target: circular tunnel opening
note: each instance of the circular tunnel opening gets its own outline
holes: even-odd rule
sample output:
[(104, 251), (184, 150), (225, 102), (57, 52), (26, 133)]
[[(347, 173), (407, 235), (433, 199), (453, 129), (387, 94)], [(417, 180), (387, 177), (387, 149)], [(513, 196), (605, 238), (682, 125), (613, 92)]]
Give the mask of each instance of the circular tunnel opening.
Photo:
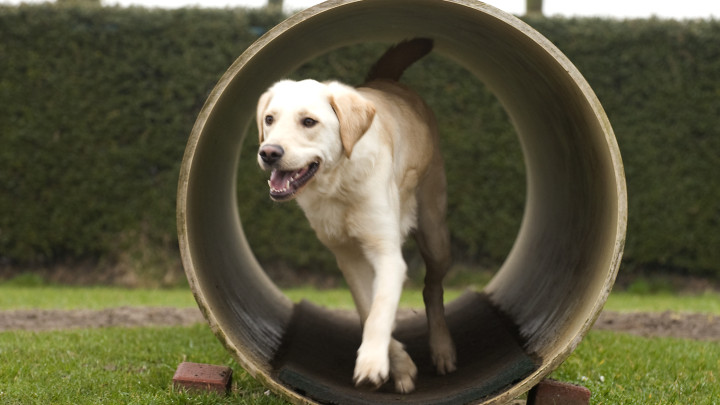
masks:
[[(420, 94), (435, 113), (442, 139), (441, 146), (448, 178), (448, 225), (453, 235), (453, 267), (445, 279), (447, 301), (452, 300), (465, 289), (481, 290), (497, 271), (509, 252), (519, 229), (525, 203), (525, 176), (524, 160), (516, 132), (502, 106), (486, 86), (466, 69), (441, 55), (431, 54), (411, 66), (403, 75), (401, 81)], [(292, 300), (307, 299), (311, 302), (332, 307), (352, 308), (351, 296), (343, 281), (332, 254), (316, 237), (299, 206), (294, 203), (272, 203), (267, 194), (268, 174), (258, 168), (257, 159), (258, 140), (255, 126), (251, 124), (242, 147), (237, 170), (238, 210), (250, 247), (266, 273)], [(319, 81), (336, 80), (352, 85), (363, 83), (368, 68), (392, 43), (362, 43), (344, 47), (316, 57), (291, 72), (286, 78), (297, 80), (311, 78)], [(401, 305), (415, 310), (421, 305), (420, 292), (425, 271), (424, 262), (413, 238), (408, 238), (403, 250), (408, 267), (408, 277)], [(326, 291), (322, 294), (306, 294), (304, 286), (315, 286)]]
[[(214, 333), (248, 372), (294, 402), (347, 403), (501, 403), (524, 392), (553, 370), (573, 351), (599, 314), (614, 281), (622, 252), (626, 220), (625, 184), (621, 160), (610, 124), (592, 90), (571, 63), (546, 39), (518, 19), (482, 3), (471, 1), (438, 1), (366, 0), (346, 2), (329, 1), (292, 16), (253, 44), (226, 72), (208, 99), (195, 124), (184, 157), (178, 190), (178, 225), (183, 261), (191, 288)], [(406, 345), (420, 371), (415, 392), (402, 396), (384, 388), (377, 391), (358, 390), (351, 385), (354, 356), (360, 341), (360, 324), (351, 312), (330, 310), (305, 302), (294, 304), (281, 293), (256, 260), (245, 236), (236, 203), (244, 196), (236, 181), (241, 146), (253, 120), (256, 101), (266, 88), (308, 60), (347, 45), (374, 42), (391, 43), (414, 37), (434, 38), (435, 51), (463, 66), (485, 84), (502, 103), (519, 136), (526, 170), (527, 192), (522, 224), (506, 261), (482, 293), (468, 293), (446, 305), (448, 320), (458, 351), (458, 371), (446, 376), (435, 376), (428, 361), (424, 315), (399, 320), (395, 336)]]

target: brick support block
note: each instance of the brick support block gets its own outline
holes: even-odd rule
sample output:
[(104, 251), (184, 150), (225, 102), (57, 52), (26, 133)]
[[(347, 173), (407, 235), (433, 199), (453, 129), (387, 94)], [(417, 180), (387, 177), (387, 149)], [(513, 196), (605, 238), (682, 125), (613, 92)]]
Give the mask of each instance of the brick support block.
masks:
[(531, 389), (528, 398), (527, 405), (588, 405), (591, 394), (590, 390), (585, 387), (553, 380), (544, 380)]
[(187, 362), (183, 362), (178, 367), (173, 378), (173, 385), (175, 389), (179, 389), (209, 391), (214, 391), (221, 395), (226, 393), (230, 384), (232, 373), (231, 367)]

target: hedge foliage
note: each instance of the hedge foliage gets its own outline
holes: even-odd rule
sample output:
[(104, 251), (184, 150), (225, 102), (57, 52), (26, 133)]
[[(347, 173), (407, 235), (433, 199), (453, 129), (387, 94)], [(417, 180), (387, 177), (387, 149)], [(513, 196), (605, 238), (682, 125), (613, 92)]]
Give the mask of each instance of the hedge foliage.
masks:
[(89, 259), (145, 261), (159, 251), (159, 257), (177, 257), (175, 218), (175, 198), (178, 174), (188, 134), (209, 91), (230, 63), (258, 37), (249, 28), (276, 23), (277, 17), (237, 10), (147, 10), (138, 8), (62, 7), (42, 6), (0, 7), (0, 179), (0, 257), (13, 265), (40, 265)]
[[(145, 268), (177, 265), (175, 198), (179, 169), (188, 135), (208, 94), (224, 71), (264, 30), (280, 21), (280, 16), (245, 9), (156, 9), (38, 6), (0, 7), (0, 235), (0, 257), (6, 264), (22, 266), (93, 260), (129, 261)], [(695, 273), (720, 273), (720, 149), (720, 21), (620, 20), (539, 18), (528, 21), (568, 55), (596, 91), (613, 125), (624, 160), (628, 184), (630, 216), (625, 263), (637, 267), (667, 267)], [(456, 260), (493, 267), (499, 265), (509, 250), (520, 223), (524, 201), (524, 169), (520, 147), (505, 112), (486, 88), (466, 71), (439, 56), (429, 57), (409, 70), (404, 79), (429, 101), (439, 118), (450, 186), (450, 221)], [(263, 262), (327, 271), (334, 269), (334, 260), (318, 245), (296, 205), (269, 203), (264, 176), (255, 165), (256, 137), (249, 133), (238, 170), (240, 215), (256, 256)], [(338, 78), (357, 84), (386, 45), (369, 44), (336, 51), (297, 69), (293, 77)]]

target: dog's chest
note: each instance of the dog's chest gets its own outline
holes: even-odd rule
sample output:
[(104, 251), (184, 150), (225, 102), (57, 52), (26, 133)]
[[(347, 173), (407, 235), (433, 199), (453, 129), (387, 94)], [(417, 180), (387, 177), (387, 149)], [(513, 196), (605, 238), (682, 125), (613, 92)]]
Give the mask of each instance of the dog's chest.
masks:
[(347, 222), (348, 216), (348, 206), (332, 199), (317, 199), (313, 198), (309, 199), (298, 200), (311, 226), (316, 233), (321, 242), (328, 245), (347, 242), (350, 238), (350, 233)]

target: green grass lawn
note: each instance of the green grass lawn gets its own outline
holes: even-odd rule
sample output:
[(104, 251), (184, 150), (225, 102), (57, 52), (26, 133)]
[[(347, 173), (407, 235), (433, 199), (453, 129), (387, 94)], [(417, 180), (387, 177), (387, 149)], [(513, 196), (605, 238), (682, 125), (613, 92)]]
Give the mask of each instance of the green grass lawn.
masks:
[[(0, 356), (3, 360), (0, 366), (0, 404), (157, 404), (215, 404), (220, 403), (273, 404), (285, 403), (273, 395), (265, 395), (265, 389), (237, 366), (204, 324), (190, 327), (149, 328), (114, 328), (35, 333), (31, 332), (0, 332)], [(226, 397), (210, 394), (200, 396), (173, 390), (171, 382), (176, 366), (183, 361), (228, 365), (234, 369), (234, 383), (233, 394)]]
[[(150, 306), (195, 307), (196, 303), (190, 291), (186, 288), (154, 290), (150, 289), (129, 289), (114, 287), (97, 287), (39, 286), (20, 286), (0, 284), (0, 310), (37, 308), (42, 309), (72, 309), (76, 308), (97, 309), (125, 306)], [(695, 312), (720, 314), (720, 294), (712, 293), (682, 296), (669, 293), (645, 294), (620, 292), (612, 293), (604, 309), (623, 312), (634, 311), (643, 311), (660, 312), (668, 310), (683, 312)], [(285, 294), (293, 301), (307, 299), (321, 305), (342, 308), (354, 308), (349, 290), (340, 288), (319, 291), (310, 287), (286, 289)], [(406, 289), (403, 294), (401, 305), (407, 307), (423, 307), (422, 294), (420, 289)], [(461, 289), (447, 289), (445, 298), (449, 301), (465, 292)]]
[(678, 295), (666, 292), (654, 294), (638, 294), (623, 292), (611, 293), (605, 306), (605, 310), (609, 310), (623, 312), (629, 312), (633, 311), (642, 312), (661, 312), (665, 311), (688, 312), (716, 314), (720, 314), (720, 294), (707, 292), (702, 294), (694, 295)]
[[(0, 404), (95, 404), (99, 403), (168, 404), (214, 404), (221, 403), (260, 404), (285, 404), (283, 400), (256, 382), (238, 366), (205, 325), (201, 324), (190, 327), (84, 329), (80, 330), (49, 332), (12, 331), (0, 333)], [(592, 331), (552, 377), (586, 386), (593, 392), (592, 404), (716, 404), (720, 395), (720, 344), (667, 338), (649, 339), (609, 332)], [(196, 305), (188, 290), (130, 290), (118, 288), (24, 287), (0, 285), (0, 309), (32, 308), (99, 308), (125, 305), (190, 307)], [(229, 396), (187, 394), (172, 389), (171, 380), (177, 365), (183, 361), (228, 365), (234, 369), (233, 390)], [(643, 310), (663, 311), (670, 310), (718, 313), (718, 295), (710, 294), (681, 298), (668, 294), (647, 296), (623, 293), (611, 295), (607, 308), (620, 311)], [(304, 298), (323, 304), (345, 307), (353, 305), (344, 290), (319, 291), (299, 288), (285, 291), (294, 300)], [(420, 292), (412, 289), (403, 298), (406, 306), (418, 306), (421, 302)], [(448, 293), (449, 299), (462, 292), (453, 290)]]
[(79, 287), (57, 286), (19, 287), (0, 285), (0, 310), (22, 309), (100, 309), (124, 306), (187, 307), (196, 307), (197, 305), (189, 289), (165, 289), (161, 290), (143, 289), (130, 289), (115, 287)]
[(592, 391), (591, 404), (639, 404), (718, 404), (720, 400), (720, 345), (716, 342), (700, 342), (680, 339), (660, 338), (647, 339), (618, 333), (593, 331), (588, 334), (575, 352), (552, 374), (553, 378), (586, 386)]

